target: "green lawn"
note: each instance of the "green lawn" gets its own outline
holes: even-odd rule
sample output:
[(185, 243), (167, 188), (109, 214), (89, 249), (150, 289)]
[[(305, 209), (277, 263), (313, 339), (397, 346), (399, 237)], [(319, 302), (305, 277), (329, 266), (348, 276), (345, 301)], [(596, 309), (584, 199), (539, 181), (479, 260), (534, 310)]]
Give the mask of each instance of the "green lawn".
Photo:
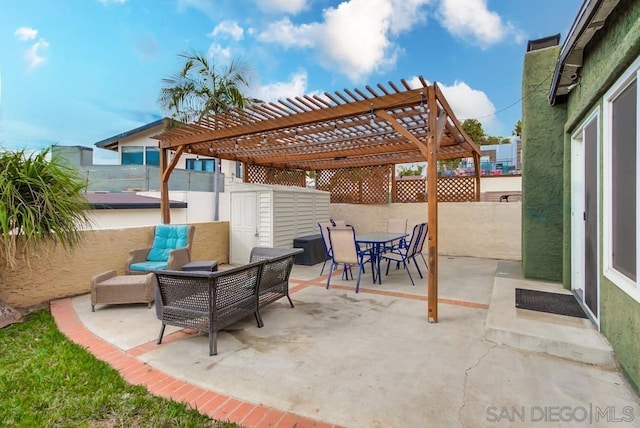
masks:
[(25, 322), (0, 329), (0, 426), (33, 427), (55, 426), (68, 427), (237, 427), (237, 424), (216, 422), (183, 404), (151, 395), (144, 387), (129, 385), (120, 376), (118, 372), (77, 345), (69, 341), (58, 331), (50, 314), (46, 311), (37, 311), (27, 316)]

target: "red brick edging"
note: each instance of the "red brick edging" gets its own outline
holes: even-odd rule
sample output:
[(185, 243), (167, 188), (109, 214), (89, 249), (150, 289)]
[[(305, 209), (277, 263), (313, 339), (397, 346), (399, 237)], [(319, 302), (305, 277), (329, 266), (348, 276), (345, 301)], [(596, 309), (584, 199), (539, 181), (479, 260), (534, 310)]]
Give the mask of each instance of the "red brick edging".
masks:
[[(109, 364), (120, 372), (121, 376), (129, 383), (145, 386), (152, 394), (185, 403), (198, 411), (215, 419), (232, 421), (246, 427), (264, 427), (329, 428), (338, 426), (265, 406), (243, 401), (196, 386), (168, 375), (135, 358), (147, 351), (151, 343), (139, 346), (129, 351), (125, 351), (97, 337), (82, 324), (74, 309), (70, 297), (50, 302), (50, 309), (59, 330), (72, 341), (84, 347), (97, 358)], [(178, 332), (173, 334), (169, 342), (176, 340), (186, 333)]]

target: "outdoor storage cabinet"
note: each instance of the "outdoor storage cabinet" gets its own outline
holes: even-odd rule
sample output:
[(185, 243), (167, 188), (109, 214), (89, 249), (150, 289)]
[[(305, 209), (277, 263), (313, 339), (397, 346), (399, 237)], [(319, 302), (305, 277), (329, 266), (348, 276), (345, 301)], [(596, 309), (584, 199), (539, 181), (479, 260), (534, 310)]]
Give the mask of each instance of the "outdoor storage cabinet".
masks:
[(307, 265), (309, 266), (324, 262), (326, 258), (326, 251), (321, 234), (316, 234), (296, 238), (293, 242), (294, 248), (301, 248), (305, 251), (295, 257), (295, 264), (303, 265)]
[(330, 217), (330, 210), (329, 203), (330, 193), (301, 187), (269, 185), (246, 183), (241, 183), (230, 186), (231, 209), (230, 242), (230, 264), (243, 264), (249, 262), (249, 255), (253, 247), (267, 247), (287, 249), (291, 249), (295, 238), (318, 234), (318, 222), (328, 221)]

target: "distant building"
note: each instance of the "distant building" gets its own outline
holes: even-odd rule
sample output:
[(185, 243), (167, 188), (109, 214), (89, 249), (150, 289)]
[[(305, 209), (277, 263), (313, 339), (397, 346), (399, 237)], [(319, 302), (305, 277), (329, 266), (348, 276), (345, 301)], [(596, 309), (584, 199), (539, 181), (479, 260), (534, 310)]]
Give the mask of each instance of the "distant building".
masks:
[[(522, 165), (522, 143), (520, 138), (514, 136), (509, 143), (480, 146), (481, 150), (481, 157), (480, 161), (481, 175), (485, 176), (502, 175), (517, 175), (521, 173)], [(460, 160), (459, 168), (454, 169), (452, 173), (447, 175), (473, 175), (474, 163), (472, 158), (464, 158)]]
[[(145, 165), (158, 167), (160, 163), (160, 151), (158, 146), (159, 142), (151, 137), (164, 131), (168, 119), (161, 119), (94, 143), (99, 148), (119, 152), (119, 165)], [(216, 159), (210, 157), (193, 155), (185, 152), (175, 168), (214, 173), (217, 165)], [(231, 179), (241, 179), (243, 170), (241, 162), (222, 160), (220, 172)]]

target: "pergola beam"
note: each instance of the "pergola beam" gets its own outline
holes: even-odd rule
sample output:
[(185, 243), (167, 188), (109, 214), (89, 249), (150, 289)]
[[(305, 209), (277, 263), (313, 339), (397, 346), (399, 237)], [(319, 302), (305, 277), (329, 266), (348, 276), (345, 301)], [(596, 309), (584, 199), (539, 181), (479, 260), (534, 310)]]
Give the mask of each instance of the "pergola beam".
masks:
[[(322, 122), (339, 120), (368, 113), (373, 110), (384, 109), (400, 109), (417, 104), (416, 100), (421, 100), (427, 88), (421, 88), (385, 95), (377, 98), (373, 98), (341, 104), (332, 107), (301, 112), (297, 113), (293, 111), (289, 114), (267, 120), (258, 121), (236, 126), (216, 129), (201, 128), (196, 125), (186, 125), (191, 134), (184, 138), (178, 135), (171, 137), (171, 132), (167, 133), (167, 137), (160, 143), (160, 148), (172, 148), (184, 144), (194, 144), (218, 139), (235, 138), (255, 134), (277, 131), (282, 129), (306, 126)], [(325, 96), (331, 95), (325, 92)], [(251, 112), (251, 106), (247, 109)]]

